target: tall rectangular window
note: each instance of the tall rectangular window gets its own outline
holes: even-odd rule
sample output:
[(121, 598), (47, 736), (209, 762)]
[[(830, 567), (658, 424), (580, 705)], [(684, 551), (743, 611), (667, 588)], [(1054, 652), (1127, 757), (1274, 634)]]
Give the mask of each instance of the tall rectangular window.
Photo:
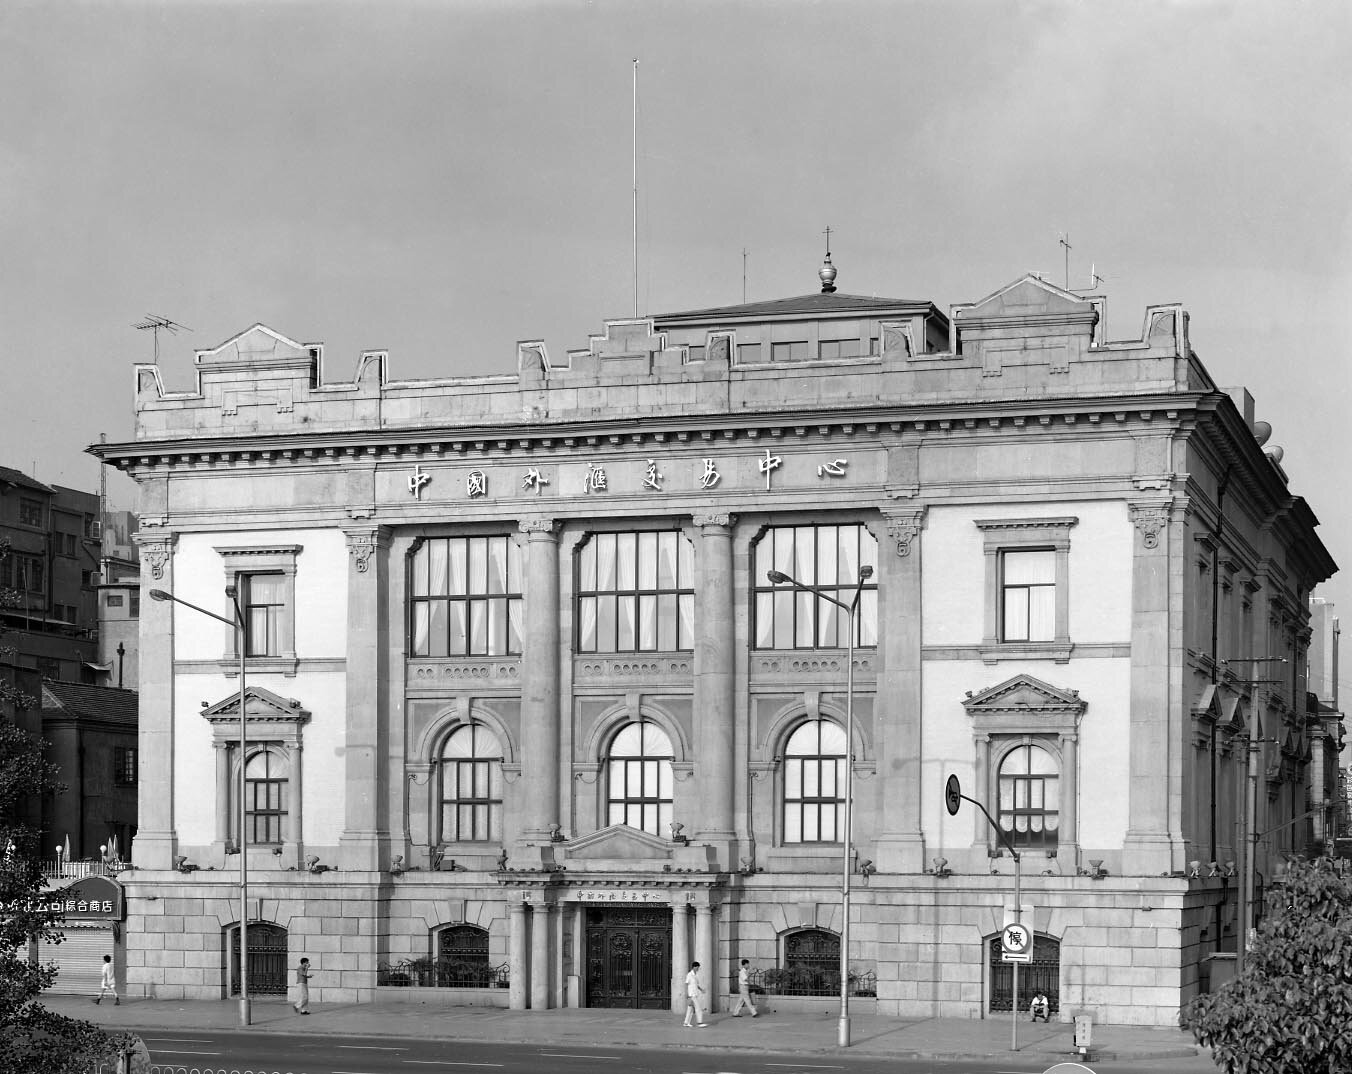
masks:
[(1050, 549), (1007, 551), (1002, 553), (1002, 584), (1001, 588), (1003, 641), (1046, 641), (1055, 638), (1056, 553)]
[[(864, 584), (856, 617), (856, 646), (869, 647), (877, 645), (877, 541), (861, 524), (773, 527), (764, 533), (754, 548), (755, 648), (761, 649), (847, 648), (849, 618), (841, 608), (824, 597), (829, 596), (846, 605), (853, 601), (861, 565), (875, 568), (875, 576)], [(817, 596), (787, 584), (772, 584), (767, 574), (774, 569), (819, 592)]]
[(597, 533), (577, 552), (577, 651), (581, 653), (688, 651), (693, 648), (694, 571), (690, 545), (677, 530), (628, 533)]
[(285, 605), (282, 574), (245, 574), (240, 576), (241, 607), (245, 618), (246, 656), (281, 656), (281, 620)]
[(506, 535), (426, 539), (410, 558), (410, 653), (415, 656), (446, 657), (496, 656), (520, 654), (524, 616), (521, 552), (513, 539)]
[(138, 778), (138, 752), (136, 747), (114, 747), (114, 783), (120, 786), (134, 786)]

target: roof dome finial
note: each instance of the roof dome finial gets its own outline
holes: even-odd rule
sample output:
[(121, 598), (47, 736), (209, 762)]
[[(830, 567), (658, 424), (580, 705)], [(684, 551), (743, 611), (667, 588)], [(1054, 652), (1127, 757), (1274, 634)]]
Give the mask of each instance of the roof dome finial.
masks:
[(831, 229), (828, 225), (824, 230), (826, 238), (826, 250), (824, 260), (818, 274), (822, 284), (821, 289), (822, 293), (832, 293), (836, 290), (834, 281), (838, 272), (832, 264), (829, 241)]

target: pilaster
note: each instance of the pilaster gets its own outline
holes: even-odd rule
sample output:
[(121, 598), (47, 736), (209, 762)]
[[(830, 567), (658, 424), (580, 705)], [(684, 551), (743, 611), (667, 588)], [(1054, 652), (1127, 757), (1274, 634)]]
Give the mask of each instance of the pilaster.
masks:
[(176, 605), (172, 602), (147, 599), (151, 588), (173, 593), (173, 556), (177, 535), (171, 531), (154, 530), (140, 532), (132, 536), (140, 551), (141, 571), (139, 690), (140, 704), (138, 735), (138, 827), (130, 855), (138, 869), (171, 870), (178, 848), (175, 815), (174, 761), (175, 757), (174, 623)]
[(883, 873), (920, 873), (924, 867), (925, 847), (921, 824), (922, 607), (921, 602), (922, 534), (928, 508), (923, 505), (883, 511), (886, 538), (879, 535), (879, 621), (880, 667), (875, 724), (882, 821), (873, 859)]
[[(385, 613), (390, 539), (388, 528), (368, 525), (344, 528), (349, 557), (346, 633), (346, 671), (344, 829), (340, 836), (340, 859), (344, 870), (373, 871), (382, 868), (382, 852), (388, 841), (388, 823), (382, 806), (387, 796), (387, 778), (383, 760), (388, 751), (386, 745), (388, 716), (380, 686), (386, 680), (389, 620)], [(302, 832), (293, 836), (303, 846)]]

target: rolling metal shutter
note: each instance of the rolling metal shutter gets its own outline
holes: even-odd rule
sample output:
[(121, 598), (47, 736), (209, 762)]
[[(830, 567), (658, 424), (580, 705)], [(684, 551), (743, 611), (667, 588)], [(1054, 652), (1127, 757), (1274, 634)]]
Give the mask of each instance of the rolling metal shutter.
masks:
[(39, 943), (38, 956), (41, 963), (54, 962), (59, 966), (58, 976), (46, 992), (53, 994), (84, 994), (94, 997), (98, 992), (104, 955), (115, 955), (112, 930), (106, 927), (78, 927), (67, 924), (62, 926), (64, 941), (59, 944), (45, 942)]

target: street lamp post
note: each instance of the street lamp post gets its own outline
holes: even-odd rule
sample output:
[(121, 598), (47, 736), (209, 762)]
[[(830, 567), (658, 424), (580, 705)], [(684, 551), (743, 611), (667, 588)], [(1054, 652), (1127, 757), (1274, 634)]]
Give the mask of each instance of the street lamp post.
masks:
[(854, 652), (856, 641), (856, 616), (864, 584), (873, 574), (873, 566), (863, 565), (859, 568), (857, 585), (851, 602), (847, 604), (823, 592), (817, 587), (807, 585), (778, 570), (768, 571), (767, 576), (772, 585), (788, 584), (837, 606), (845, 612), (848, 620), (846, 699), (844, 821), (841, 905), (842, 911), (840, 965), (840, 1012), (838, 1026), (838, 1046), (849, 1047), (851, 1042), (849, 1007), (849, 959), (850, 889), (852, 870), (853, 728)]
[(224, 591), (231, 601), (235, 617), (231, 620), (160, 589), (151, 589), (148, 594), (153, 600), (178, 603), (226, 624), (234, 630), (236, 647), (239, 663), (239, 689), (238, 693), (239, 731), (238, 819), (236, 845), (239, 857), (240, 881), (240, 910), (239, 915), (240, 951), (240, 982), (239, 1021), (242, 1026), (251, 1025), (251, 1002), (248, 989), (248, 954), (247, 923), (248, 885), (245, 764), (247, 745), (246, 718), (246, 637), (245, 622), (235, 585), (228, 585)]

